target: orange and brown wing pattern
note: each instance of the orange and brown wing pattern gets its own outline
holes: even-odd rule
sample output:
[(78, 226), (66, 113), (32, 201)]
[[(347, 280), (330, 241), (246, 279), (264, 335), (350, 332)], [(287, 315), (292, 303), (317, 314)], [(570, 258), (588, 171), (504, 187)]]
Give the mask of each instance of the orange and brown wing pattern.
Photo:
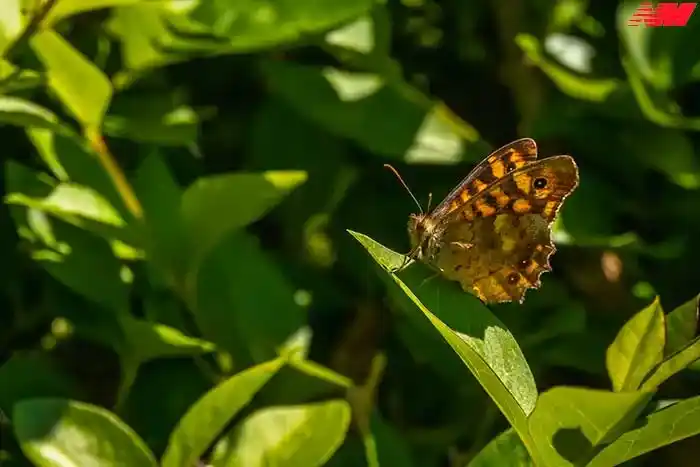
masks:
[(493, 152), (474, 168), (431, 214), (436, 217), (446, 215), (464, 205), (489, 186), (512, 172), (537, 160), (537, 146), (534, 140), (530, 138), (522, 138), (506, 145)]
[[(521, 168), (494, 184), (487, 190), (471, 199), (458, 210), (452, 213), (451, 217), (458, 215), (462, 217), (467, 221), (472, 221), (477, 218), (488, 217), (505, 213), (520, 214), (539, 214), (551, 223), (554, 219), (563, 201), (578, 186), (578, 169), (573, 159), (569, 156), (555, 156), (550, 158), (544, 159)], [(444, 219), (448, 224), (452, 219)]]

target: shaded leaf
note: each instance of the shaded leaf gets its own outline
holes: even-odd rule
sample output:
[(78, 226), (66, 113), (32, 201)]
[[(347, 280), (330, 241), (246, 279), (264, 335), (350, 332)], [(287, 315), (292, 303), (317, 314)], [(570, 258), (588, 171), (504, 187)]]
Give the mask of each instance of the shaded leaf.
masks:
[(195, 275), (188, 277), (188, 299), (195, 319), (205, 338), (230, 353), (239, 364), (259, 363), (273, 358), (290, 337), (304, 324), (304, 311), (294, 300), (294, 289), (267, 252), (261, 248), (257, 239), (246, 232), (239, 232), (225, 238), (206, 258)]
[(675, 353), (669, 356), (655, 368), (647, 377), (644, 381), (641, 387), (645, 390), (654, 390), (661, 384), (675, 374), (681, 371), (689, 366), (700, 358), (700, 336), (690, 342), (684, 347)]
[(513, 429), (507, 429), (487, 444), (467, 465), (467, 467), (498, 467), (507, 465), (523, 467), (530, 466), (534, 466), (527, 451)]
[(529, 426), (532, 436), (545, 460), (544, 465), (585, 465), (599, 447), (612, 441), (629, 428), (652, 397), (653, 393), (637, 392), (617, 393), (606, 391), (568, 387), (556, 387), (541, 394), (536, 407), (529, 419)]
[(698, 316), (700, 300), (700, 295), (697, 296), (685, 303), (666, 315), (666, 342), (665, 355), (670, 355), (680, 350), (688, 344), (695, 338), (698, 322)]

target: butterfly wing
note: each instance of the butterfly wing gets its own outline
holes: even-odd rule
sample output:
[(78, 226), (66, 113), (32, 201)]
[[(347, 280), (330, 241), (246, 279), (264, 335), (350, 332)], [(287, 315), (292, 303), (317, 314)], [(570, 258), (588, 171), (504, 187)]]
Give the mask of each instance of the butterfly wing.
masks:
[(444, 199), (434, 210), (430, 215), (435, 218), (443, 217), (466, 203), (490, 185), (509, 173), (535, 161), (537, 157), (537, 146), (534, 140), (530, 138), (523, 138), (512, 142), (494, 151), (474, 168)]
[(549, 257), (556, 251), (551, 239), (551, 226), (564, 200), (578, 186), (578, 168), (570, 156), (555, 156), (526, 165), (497, 181), (441, 220), (437, 230), (440, 237), (439, 248), (429, 260), (441, 270), (448, 279), (459, 281), (464, 289), (475, 294), (486, 303), (515, 301), (522, 302), (527, 289), (540, 287), (539, 277), (545, 271), (550, 270)]

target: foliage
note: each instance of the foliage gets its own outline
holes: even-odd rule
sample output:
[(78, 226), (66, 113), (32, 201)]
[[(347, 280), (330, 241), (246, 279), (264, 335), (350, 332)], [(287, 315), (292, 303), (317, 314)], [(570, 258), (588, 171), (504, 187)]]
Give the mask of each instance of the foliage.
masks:
[[(626, 25), (638, 3), (576, 0), (480, 2), (333, 0), (278, 0), (274, 2), (147, 0), (8, 0), (0, 5), (0, 128), (4, 148), (0, 294), (0, 462), (7, 465), (250, 466), (453, 466), (527, 465), (548, 466), (681, 465), (700, 451), (700, 420), (697, 264), (700, 260), (700, 158), (698, 154), (700, 55), (691, 45), (700, 21), (693, 16), (686, 27), (649, 28)], [(541, 154), (571, 153), (580, 167), (581, 185), (566, 202), (552, 233), (558, 249), (540, 290), (529, 292), (524, 304), (487, 305), (419, 265), (393, 272), (406, 258), (385, 246), (407, 250), (405, 227), (411, 200), (381, 164), (393, 163), (420, 197), (433, 191), (438, 199), (490, 150), (523, 135), (536, 138)]]

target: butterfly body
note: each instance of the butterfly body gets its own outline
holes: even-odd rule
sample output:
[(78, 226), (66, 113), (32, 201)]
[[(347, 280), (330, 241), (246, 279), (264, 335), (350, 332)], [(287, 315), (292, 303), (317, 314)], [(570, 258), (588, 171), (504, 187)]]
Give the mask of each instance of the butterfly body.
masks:
[(486, 303), (517, 301), (522, 303), (527, 289), (540, 287), (540, 274), (551, 269), (548, 258), (556, 251), (551, 239), (551, 226), (564, 200), (578, 185), (578, 169), (571, 156), (557, 156), (537, 161), (536, 143), (525, 137), (495, 151), (483, 161), (430, 213), (412, 214), (409, 219), (408, 228), (412, 248), (410, 256), (421, 261), (440, 272), (446, 278), (460, 283), (465, 291), (475, 294)]

